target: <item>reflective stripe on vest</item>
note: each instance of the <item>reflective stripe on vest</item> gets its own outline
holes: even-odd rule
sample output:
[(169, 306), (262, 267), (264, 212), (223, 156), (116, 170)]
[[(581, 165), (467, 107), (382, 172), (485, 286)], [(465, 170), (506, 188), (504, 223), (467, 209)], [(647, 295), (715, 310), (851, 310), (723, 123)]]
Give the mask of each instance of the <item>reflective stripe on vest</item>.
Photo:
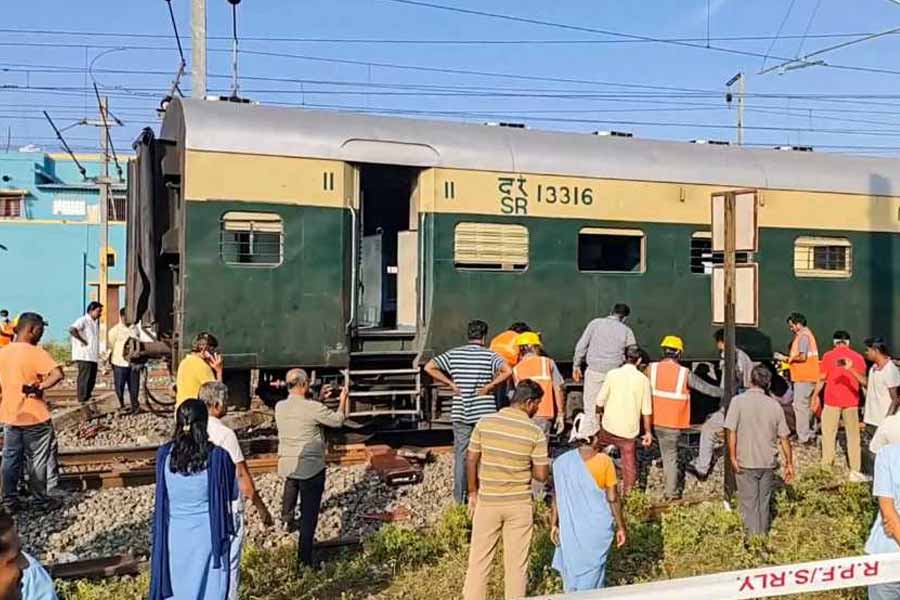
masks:
[(554, 398), (555, 394), (552, 373), (552, 360), (546, 357), (532, 355), (521, 360), (513, 369), (513, 376), (515, 383), (529, 379), (541, 386), (543, 394), (536, 416), (551, 418), (554, 416), (555, 406)]
[(690, 427), (690, 393), (688, 383), (690, 371), (686, 368), (673, 361), (656, 362), (650, 365), (650, 377), (653, 405), (653, 425), (677, 429), (685, 429)]
[(792, 342), (790, 352), (791, 355), (799, 354), (800, 341), (804, 336), (808, 339), (809, 345), (807, 355), (807, 359), (803, 362), (799, 362), (791, 363), (789, 368), (792, 381), (797, 382), (815, 382), (819, 374), (819, 357), (816, 339), (813, 333), (808, 327), (804, 327), (801, 331), (796, 334)]
[(688, 369), (674, 363), (669, 363), (678, 368), (678, 373), (674, 380), (674, 386), (671, 386), (671, 381), (658, 382), (658, 366), (666, 363), (652, 363), (650, 366), (650, 379), (653, 397), (657, 397), (674, 400), (689, 400), (690, 396), (688, 385)]

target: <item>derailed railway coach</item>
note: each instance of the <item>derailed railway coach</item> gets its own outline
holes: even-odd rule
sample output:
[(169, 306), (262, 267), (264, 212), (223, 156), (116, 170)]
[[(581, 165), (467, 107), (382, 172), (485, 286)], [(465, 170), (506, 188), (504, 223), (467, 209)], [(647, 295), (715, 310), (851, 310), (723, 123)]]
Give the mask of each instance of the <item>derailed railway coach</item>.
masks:
[(895, 160), (671, 142), (184, 99), (176, 99), (168, 106), (158, 139), (148, 129), (137, 139), (128, 192), (128, 315), (153, 329), (173, 364), (189, 350), (191, 337), (205, 329), (219, 336), (233, 403), (246, 406), (254, 391), (271, 401), (287, 367), (303, 366), (318, 380), (351, 386), (351, 415), (395, 428), (449, 421), (449, 402), (422, 379), (421, 368), (430, 357), (464, 341), (465, 323), (475, 317), (489, 322), (492, 335), (521, 320), (542, 333), (547, 353), (568, 370), (576, 340), (589, 319), (606, 314), (614, 302), (627, 302), (633, 311), (630, 324), (651, 355), (664, 333), (683, 336), (688, 361), (714, 360), (710, 272), (721, 256), (711, 252), (709, 199), (714, 192), (739, 188), (757, 190), (759, 250), (737, 259), (759, 265), (759, 327), (738, 329), (738, 343), (756, 359), (767, 359), (791, 341), (784, 316), (799, 309), (824, 341), (835, 327), (848, 330), (858, 339), (873, 333), (899, 343), (897, 275), (900, 268), (900, 164)]

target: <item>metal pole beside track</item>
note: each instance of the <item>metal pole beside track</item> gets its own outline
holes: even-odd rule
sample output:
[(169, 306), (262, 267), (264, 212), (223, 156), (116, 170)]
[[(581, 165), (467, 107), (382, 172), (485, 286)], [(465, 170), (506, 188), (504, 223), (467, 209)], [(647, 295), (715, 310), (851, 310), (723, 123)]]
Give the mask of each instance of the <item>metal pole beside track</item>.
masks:
[(207, 23), (206, 0), (192, 0), (191, 5), (192, 49), (192, 97), (203, 99), (207, 96)]
[[(735, 216), (736, 196), (735, 192), (727, 192), (724, 197), (724, 316), (725, 320), (724, 329), (724, 392), (722, 400), (722, 405), (726, 413), (731, 400), (735, 392), (736, 325), (735, 298), (736, 276), (736, 220)], [(736, 487), (735, 474), (732, 467), (728, 443), (725, 444), (724, 483), (724, 497), (729, 500), (733, 497)]]

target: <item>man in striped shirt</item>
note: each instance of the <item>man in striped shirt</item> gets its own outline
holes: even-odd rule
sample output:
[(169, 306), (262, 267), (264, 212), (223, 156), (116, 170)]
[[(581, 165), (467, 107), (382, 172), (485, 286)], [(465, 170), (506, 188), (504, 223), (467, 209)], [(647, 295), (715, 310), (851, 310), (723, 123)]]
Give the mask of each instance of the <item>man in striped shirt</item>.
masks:
[(492, 391), (511, 376), (512, 370), (501, 356), (485, 347), (488, 326), (484, 321), (474, 320), (467, 325), (467, 344), (450, 350), (430, 360), (424, 369), (432, 379), (449, 387), (453, 393), (452, 417), (454, 441), (454, 499), (461, 504), (466, 502), (466, 453), (475, 424), (484, 416), (495, 413), (497, 409), (496, 401)]
[(526, 592), (529, 551), (533, 530), (531, 479), (543, 482), (549, 477), (548, 443), (544, 432), (531, 419), (538, 410), (543, 391), (540, 385), (530, 379), (517, 384), (510, 406), (482, 418), (474, 428), (467, 453), (468, 499), (473, 525), (468, 567), (463, 592), (463, 600), (484, 600), (493, 557), (501, 537), (503, 541), (505, 596), (508, 599), (525, 597)]

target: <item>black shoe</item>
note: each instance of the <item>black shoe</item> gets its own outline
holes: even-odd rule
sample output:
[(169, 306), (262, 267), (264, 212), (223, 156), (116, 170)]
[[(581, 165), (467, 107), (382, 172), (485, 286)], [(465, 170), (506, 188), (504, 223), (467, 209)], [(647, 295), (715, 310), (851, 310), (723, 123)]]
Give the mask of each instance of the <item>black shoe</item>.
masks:
[(699, 481), (704, 483), (708, 478), (708, 473), (702, 473), (691, 463), (685, 464), (685, 472), (691, 475)]
[(33, 509), (42, 512), (49, 512), (60, 508), (65, 504), (59, 497), (49, 496), (40, 501), (35, 501), (33, 504)]

